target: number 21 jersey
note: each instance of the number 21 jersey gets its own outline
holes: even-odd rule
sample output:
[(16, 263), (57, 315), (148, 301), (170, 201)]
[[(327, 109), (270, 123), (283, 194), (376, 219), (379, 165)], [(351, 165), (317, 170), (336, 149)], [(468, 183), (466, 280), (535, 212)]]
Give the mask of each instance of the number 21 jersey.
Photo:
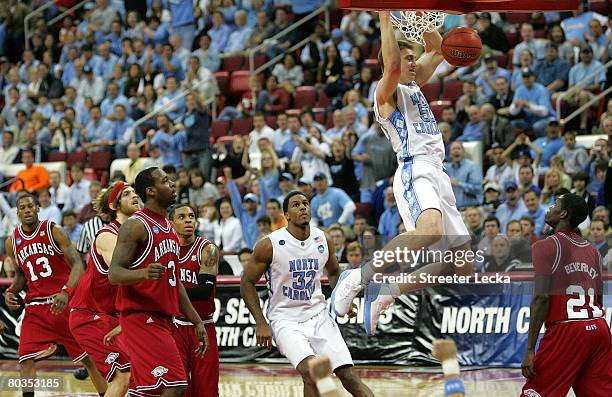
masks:
[(603, 317), (604, 312), (601, 306), (596, 302), (597, 295), (602, 285), (602, 260), (597, 250), (587, 241), (576, 233), (566, 232), (557, 232), (544, 240), (536, 242), (532, 249), (533, 263), (536, 276), (543, 275), (551, 277), (549, 308), (545, 323), (548, 326), (568, 321), (586, 320)]

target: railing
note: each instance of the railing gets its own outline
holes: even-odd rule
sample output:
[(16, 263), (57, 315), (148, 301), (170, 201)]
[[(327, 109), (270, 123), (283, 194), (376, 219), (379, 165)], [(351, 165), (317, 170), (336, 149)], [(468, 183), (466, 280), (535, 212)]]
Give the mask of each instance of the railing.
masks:
[(561, 117), (561, 103), (563, 99), (575, 94), (578, 91), (587, 86), (587, 82), (594, 76), (609, 69), (612, 65), (612, 60), (606, 63), (587, 76), (580, 82), (559, 96), (556, 102), (556, 107), (557, 117), (560, 125), (566, 124), (587, 110), (595, 103), (599, 101), (611, 92), (612, 92), (612, 86), (608, 88), (592, 98), (585, 104), (581, 106), (565, 118)]
[[(29, 26), (29, 23), (31, 19), (40, 15), (46, 10), (54, 5), (55, 5), (55, 1), (48, 1), (47, 3), (27, 14), (24, 20), (25, 47), (29, 50), (30, 46), (30, 42), (31, 34)], [(51, 26), (60, 21), (67, 15), (79, 9), (85, 5), (89, 0), (84, 0), (69, 9), (64, 11), (58, 15), (47, 22), (47, 24)]]
[(290, 26), (270, 38), (266, 39), (263, 43), (249, 50), (249, 67), (251, 74), (257, 74), (275, 64), (284, 57), (285, 54), (292, 52), (308, 43), (312, 39), (308, 37), (286, 50), (281, 54), (271, 59), (256, 69), (255, 66), (255, 55), (265, 46), (267, 42), (276, 40), (295, 30), (307, 22), (323, 13), (325, 14), (325, 22), (326, 30), (329, 31), (329, 24), (330, 16), (328, 7), (321, 7), (300, 20), (296, 23), (291, 24)]

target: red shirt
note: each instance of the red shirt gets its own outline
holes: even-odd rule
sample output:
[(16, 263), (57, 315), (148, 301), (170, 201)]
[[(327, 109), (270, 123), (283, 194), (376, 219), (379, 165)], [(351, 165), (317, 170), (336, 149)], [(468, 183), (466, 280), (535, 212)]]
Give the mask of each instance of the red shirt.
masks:
[(154, 312), (169, 316), (180, 316), (179, 303), (179, 284), (177, 267), (179, 259), (180, 246), (178, 237), (173, 227), (167, 219), (146, 208), (133, 214), (130, 218), (142, 222), (147, 233), (147, 238), (145, 242), (138, 245), (134, 262), (129, 268), (134, 269), (143, 269), (154, 263), (160, 263), (168, 269), (160, 280), (146, 280), (130, 285), (119, 285), (115, 307), (122, 313), (133, 312)]
[[(109, 264), (106, 263), (102, 255), (97, 252), (96, 240), (94, 240), (91, 249), (86, 271), (79, 282), (70, 301), (70, 308), (86, 309), (104, 313), (113, 316), (117, 316), (117, 311), (115, 307), (115, 303), (118, 286), (109, 284), (108, 275)], [(115, 220), (98, 231), (96, 237), (103, 233), (110, 233), (117, 236), (121, 224)]]
[[(180, 257), (179, 261), (180, 279), (186, 289), (198, 286), (197, 276), (200, 270), (201, 254), (204, 248), (211, 242), (201, 237), (196, 237), (195, 241), (190, 245), (180, 247)], [(192, 301), (193, 306), (204, 321), (212, 319), (215, 311), (215, 304), (216, 286), (209, 299), (205, 300)]]
[(605, 316), (602, 308), (596, 301), (598, 290), (602, 284), (602, 259), (597, 250), (587, 241), (575, 233), (557, 232), (555, 234), (534, 244), (532, 254), (536, 276), (541, 275), (551, 276), (551, 282), (549, 310), (545, 322), (547, 326), (560, 322), (598, 318)]
[(68, 280), (72, 269), (61, 250), (55, 242), (52, 235), (54, 223), (45, 219), (39, 223), (37, 227), (32, 233), (28, 234), (22, 229), (22, 225), (17, 226), (13, 232), (13, 251), (18, 265), (24, 274), (27, 280), (28, 291), (24, 302), (29, 303), (33, 298), (49, 297), (59, 293)]

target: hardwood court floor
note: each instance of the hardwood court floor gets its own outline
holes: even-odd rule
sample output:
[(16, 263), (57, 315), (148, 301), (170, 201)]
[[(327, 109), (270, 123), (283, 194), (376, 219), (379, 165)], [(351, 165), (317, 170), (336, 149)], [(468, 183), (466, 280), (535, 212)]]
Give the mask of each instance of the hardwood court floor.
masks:
[[(261, 365), (221, 364), (220, 397), (302, 397), (302, 380), (293, 369), (287, 365)], [(431, 372), (437, 369), (394, 367), (359, 367), (358, 372), (377, 397), (431, 397), (443, 395), (443, 384), (440, 373)], [(519, 395), (523, 381), (520, 370), (512, 369), (485, 369), (464, 372), (463, 377), (466, 387), (466, 395), (472, 397), (514, 397)], [(64, 387), (62, 392), (37, 392), (35, 396), (98, 396), (89, 380), (79, 381), (73, 377), (72, 372), (76, 367), (70, 362), (50, 360), (38, 364), (39, 374), (46, 377), (61, 377)], [(5, 378), (1, 383), (6, 384), (6, 378), (14, 377), (18, 376), (18, 367), (16, 361), (0, 361), (0, 378)], [(21, 393), (4, 389), (0, 391), (0, 397), (20, 397)]]

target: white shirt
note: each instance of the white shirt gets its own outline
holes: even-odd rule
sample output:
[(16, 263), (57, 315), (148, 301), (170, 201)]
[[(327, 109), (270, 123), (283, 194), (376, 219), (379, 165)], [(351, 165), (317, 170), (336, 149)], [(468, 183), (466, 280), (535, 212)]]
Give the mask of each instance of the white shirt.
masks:
[(39, 214), (39, 218), (42, 222), (42, 220), (48, 220), (52, 221), (56, 224), (61, 225), (62, 223), (62, 216), (61, 212), (57, 206), (52, 204), (45, 208), (40, 207)]
[(90, 203), (91, 199), (89, 192), (90, 182), (89, 180), (81, 179), (81, 181), (77, 183), (72, 184), (69, 189), (69, 201), (66, 205), (66, 209), (71, 209), (78, 213), (81, 211), (84, 206)]
[(261, 158), (261, 153), (258, 144), (259, 139), (264, 138), (268, 138), (271, 143), (274, 143), (274, 131), (270, 126), (264, 125), (260, 132), (255, 129), (250, 132), (249, 156), (251, 167), (260, 168)]
[(217, 224), (216, 224), (214, 236), (215, 244), (220, 247), (223, 252), (236, 252), (245, 246), (243, 239), (242, 227), (239, 219), (233, 216), (225, 220), (219, 220)]
[(52, 186), (49, 187), (49, 191), (51, 195), (51, 200), (52, 204), (58, 206), (63, 204), (65, 206), (69, 203), (70, 199), (70, 189), (65, 183), (61, 182), (57, 188), (55, 188)]

